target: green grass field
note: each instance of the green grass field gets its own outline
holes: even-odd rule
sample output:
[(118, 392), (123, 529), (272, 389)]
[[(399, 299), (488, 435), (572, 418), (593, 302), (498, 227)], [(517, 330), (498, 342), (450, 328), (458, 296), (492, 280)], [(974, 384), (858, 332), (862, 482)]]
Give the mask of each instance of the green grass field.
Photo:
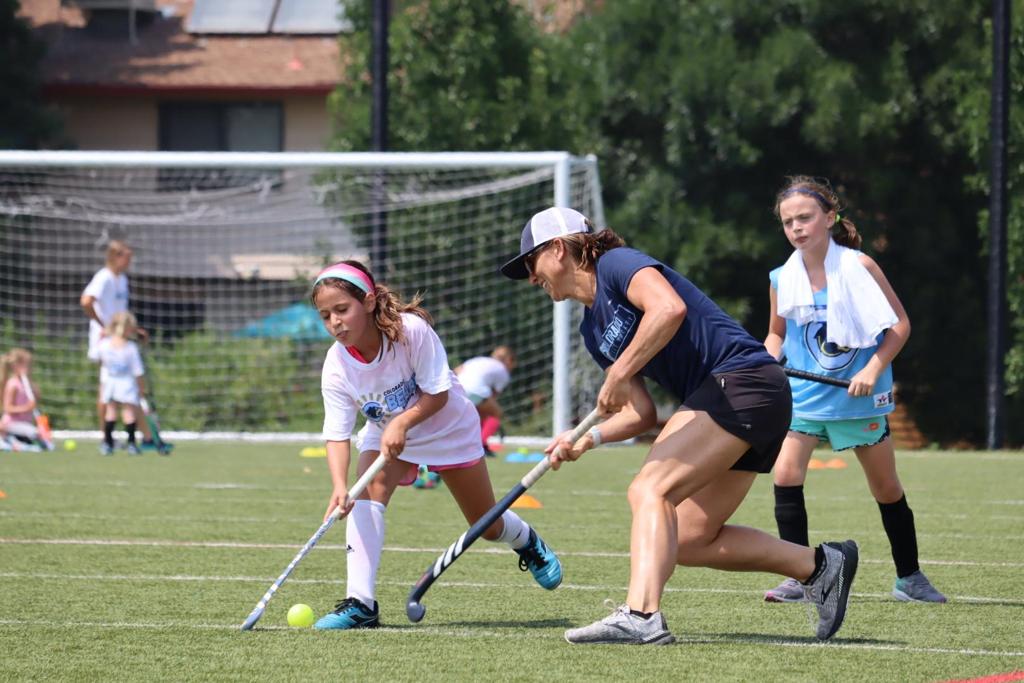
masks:
[[(299, 458), (300, 445), (240, 445), (181, 443), (172, 457), (100, 457), (88, 442), (72, 453), (0, 455), (0, 650), (0, 680), (506, 680), (527, 681), (610, 680), (807, 680), (934, 681), (1024, 671), (1024, 453), (929, 452), (900, 454), (900, 469), (917, 521), (923, 569), (952, 600), (948, 605), (906, 605), (889, 598), (894, 572), (879, 515), (853, 457), (848, 468), (811, 471), (807, 487), (812, 539), (856, 538), (863, 556), (846, 623), (833, 642), (817, 644), (806, 605), (765, 605), (760, 593), (778, 581), (774, 576), (678, 568), (662, 607), (679, 644), (665, 648), (571, 647), (562, 640), (563, 629), (605, 616), (604, 598), (622, 602), (628, 575), (628, 509), (623, 491), (643, 456), (640, 448), (605, 449), (544, 478), (531, 492), (545, 507), (521, 512), (562, 556), (566, 582), (551, 594), (536, 587), (511, 552), (482, 541), (452, 566), (424, 599), (429, 611), (421, 625), (409, 625), (403, 611), (408, 589), (440, 551), (466, 528), (446, 490), (399, 490), (390, 508), (379, 591), (384, 629), (347, 633), (289, 629), (284, 618), (290, 605), (304, 601), (320, 615), (344, 595), (344, 526), (333, 527), (272, 600), (255, 632), (241, 633), (238, 625), (319, 524), (330, 486), (324, 459)], [(770, 477), (761, 477), (734, 520), (774, 531)], [(531, 465), (505, 463), (500, 457), (489, 461), (496, 490), (502, 495)]]

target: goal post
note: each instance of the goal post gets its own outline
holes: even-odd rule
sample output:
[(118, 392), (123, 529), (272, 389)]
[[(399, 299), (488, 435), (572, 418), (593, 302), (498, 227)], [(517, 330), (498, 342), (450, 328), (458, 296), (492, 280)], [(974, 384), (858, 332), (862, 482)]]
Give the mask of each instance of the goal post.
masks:
[(133, 248), (130, 307), (153, 338), (145, 349), (148, 373), (167, 428), (197, 433), (317, 433), (322, 419), (318, 371), (330, 342), (308, 302), (309, 279), (322, 265), (345, 257), (367, 261), (379, 279), (408, 298), (419, 291), (454, 365), (499, 345), (511, 346), (520, 360), (503, 399), (508, 434), (546, 435), (564, 430), (589, 411), (601, 377), (575, 332), (583, 308), (567, 302), (551, 305), (541, 291), (507, 281), (496, 272), (504, 259), (518, 251), (520, 230), (532, 213), (552, 205), (576, 207), (604, 226), (597, 159), (554, 152), (347, 153), (58, 152), (0, 151), (0, 353), (19, 345), (33, 351), (35, 379), (55, 427), (74, 430), (95, 429), (96, 368), (86, 359), (87, 323), (78, 300), (92, 274), (103, 266), (105, 244), (119, 238)]

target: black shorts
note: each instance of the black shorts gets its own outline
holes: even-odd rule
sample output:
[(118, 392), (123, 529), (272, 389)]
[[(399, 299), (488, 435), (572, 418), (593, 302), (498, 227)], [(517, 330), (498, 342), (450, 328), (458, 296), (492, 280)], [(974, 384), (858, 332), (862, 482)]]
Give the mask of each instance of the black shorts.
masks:
[(777, 364), (769, 364), (764, 366), (710, 375), (684, 403), (683, 409), (706, 412), (724, 430), (748, 443), (750, 447), (730, 469), (764, 473), (771, 472), (789, 428), (792, 412), (792, 398), (789, 382), (781, 366)]

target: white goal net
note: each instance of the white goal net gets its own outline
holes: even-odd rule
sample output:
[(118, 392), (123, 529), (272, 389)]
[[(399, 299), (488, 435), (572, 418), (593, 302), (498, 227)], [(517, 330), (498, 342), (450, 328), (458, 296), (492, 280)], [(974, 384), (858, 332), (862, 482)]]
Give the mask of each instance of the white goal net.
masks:
[(545, 435), (572, 424), (589, 410), (600, 378), (575, 332), (581, 310), (574, 304), (551, 304), (540, 290), (505, 280), (496, 271), (505, 258), (517, 252), (521, 227), (534, 212), (554, 204), (576, 207), (604, 226), (596, 162), (559, 153), (305, 154), (73, 152), (0, 152), (0, 352), (23, 346), (34, 353), (33, 374), (54, 429), (96, 429), (96, 367), (86, 359), (88, 323), (78, 301), (91, 276), (104, 265), (105, 246), (112, 238), (126, 241), (132, 249), (129, 307), (152, 338), (144, 348), (149, 379), (166, 429), (194, 432), (316, 433), (323, 421), (318, 374), (329, 340), (308, 300), (310, 277), (326, 263), (355, 257), (370, 265), (378, 279), (408, 298), (420, 291), (453, 364), (508, 344), (520, 360), (503, 400), (508, 434)]

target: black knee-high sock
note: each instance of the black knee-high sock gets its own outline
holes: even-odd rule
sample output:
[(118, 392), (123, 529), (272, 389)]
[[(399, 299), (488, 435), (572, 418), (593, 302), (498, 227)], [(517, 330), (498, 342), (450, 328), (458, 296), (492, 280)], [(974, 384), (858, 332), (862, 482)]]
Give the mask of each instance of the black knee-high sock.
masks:
[(804, 498), (803, 485), (793, 486), (782, 486), (774, 485), (775, 501), (775, 514), (780, 538), (790, 542), (809, 547), (808, 530), (808, 521)]
[(919, 570), (917, 539), (913, 513), (907, 504), (905, 495), (899, 500), (892, 503), (878, 503), (881, 514), (883, 525), (890, 542), (892, 555), (896, 568), (898, 577), (903, 578)]
[(125, 423), (125, 431), (126, 429), (128, 443), (135, 444), (135, 440), (136, 422)]
[(104, 421), (104, 443), (113, 448), (113, 432), (115, 425), (115, 421)]

